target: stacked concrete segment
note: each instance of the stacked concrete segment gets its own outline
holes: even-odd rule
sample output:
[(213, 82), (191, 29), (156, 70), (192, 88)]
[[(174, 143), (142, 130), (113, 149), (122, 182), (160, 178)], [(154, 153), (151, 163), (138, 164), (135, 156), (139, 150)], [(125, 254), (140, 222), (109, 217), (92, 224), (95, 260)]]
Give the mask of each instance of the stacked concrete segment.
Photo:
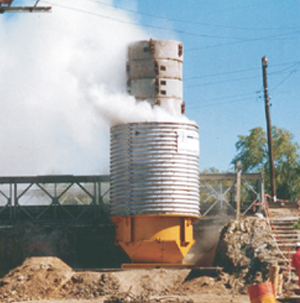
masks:
[(170, 40), (151, 40), (139, 41), (131, 44), (128, 48), (127, 77), (127, 84), (128, 92), (138, 100), (146, 100), (152, 105), (159, 105), (167, 109), (171, 107), (175, 107), (177, 112), (180, 113), (184, 112), (183, 92), (182, 75), (183, 49), (182, 43)]

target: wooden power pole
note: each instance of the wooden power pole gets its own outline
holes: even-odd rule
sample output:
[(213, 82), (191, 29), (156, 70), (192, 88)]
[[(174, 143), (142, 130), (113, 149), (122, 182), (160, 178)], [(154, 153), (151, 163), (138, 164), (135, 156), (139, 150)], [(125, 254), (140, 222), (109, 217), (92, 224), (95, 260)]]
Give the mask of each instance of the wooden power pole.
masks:
[(268, 92), (267, 70), (268, 61), (265, 55), (262, 59), (263, 82), (264, 89), (265, 109), (267, 126), (268, 146), (269, 161), (270, 169), (270, 178), (272, 194), (273, 201), (276, 202), (277, 200), (276, 194), (275, 173), (274, 160), (273, 153), (272, 132), (271, 120), (270, 115), (269, 93)]
[(240, 212), (241, 196), (241, 172), (242, 166), (241, 161), (238, 161), (236, 165), (237, 173), (237, 177), (236, 184), (237, 182), (236, 193), (236, 220), (239, 220), (240, 216)]

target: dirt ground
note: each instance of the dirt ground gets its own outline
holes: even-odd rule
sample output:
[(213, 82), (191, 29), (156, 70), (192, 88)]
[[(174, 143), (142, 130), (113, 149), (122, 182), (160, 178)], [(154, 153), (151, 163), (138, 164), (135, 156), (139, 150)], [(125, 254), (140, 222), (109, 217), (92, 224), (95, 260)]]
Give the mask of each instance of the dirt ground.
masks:
[[(194, 303), (249, 303), (250, 301), (248, 296), (246, 295), (220, 295), (220, 296), (212, 294), (202, 294), (198, 295), (193, 295), (186, 298), (185, 299), (191, 298), (192, 299)], [(106, 297), (104, 297), (100, 299), (90, 300), (67, 300), (68, 303), (104, 303), (106, 299)], [(27, 303), (64, 303), (67, 301), (65, 300), (53, 300), (49, 301), (27, 301)], [(171, 302), (180, 302), (180, 301), (176, 301), (177, 298), (181, 300), (180, 297), (168, 297), (173, 301), (168, 301)], [(162, 301), (157, 300), (159, 301), (152, 301), (155, 302), (167, 302), (164, 300), (160, 300)], [(24, 303), (22, 302), (16, 302), (19, 303)]]
[[(109, 272), (78, 272), (74, 271), (67, 265), (59, 259), (55, 257), (33, 257), (28, 259), (20, 266), (8, 273), (4, 278), (0, 280), (0, 301), (3, 302), (68, 302), (80, 303), (89, 302), (121, 302), (134, 302), (134, 299), (147, 298), (156, 298), (156, 302), (203, 302), (201, 303), (209, 302), (238, 303), (249, 302), (248, 295), (235, 293), (231, 290), (226, 288), (223, 282), (220, 278), (204, 277), (199, 277), (189, 280), (190, 269), (171, 269), (129, 270)], [(113, 301), (113, 298), (118, 298), (119, 301)]]

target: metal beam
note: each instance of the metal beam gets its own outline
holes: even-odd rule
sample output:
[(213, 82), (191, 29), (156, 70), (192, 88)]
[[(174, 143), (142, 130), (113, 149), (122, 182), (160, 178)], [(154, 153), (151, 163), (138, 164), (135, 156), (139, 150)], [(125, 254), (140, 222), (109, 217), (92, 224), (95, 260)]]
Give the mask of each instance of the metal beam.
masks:
[(12, 7), (0, 7), (0, 14), (7, 13), (22, 13), (20, 12), (29, 13), (34, 13), (47, 12), (51, 12), (52, 7), (29, 7), (16, 6)]
[(75, 175), (77, 176), (71, 175), (45, 175), (41, 176), (20, 176), (4, 177), (0, 177), (0, 184), (9, 183), (20, 183), (24, 184), (33, 183), (78, 183), (83, 182), (81, 183), (90, 182), (109, 182), (110, 180), (110, 176), (108, 175), (85, 175), (81, 176)]
[[(236, 173), (210, 173), (206, 174), (200, 174), (200, 182), (203, 181), (209, 181), (232, 180), (236, 180)], [(241, 174), (242, 180), (255, 180), (260, 179), (258, 180), (263, 180), (263, 175), (260, 173), (243, 173)]]

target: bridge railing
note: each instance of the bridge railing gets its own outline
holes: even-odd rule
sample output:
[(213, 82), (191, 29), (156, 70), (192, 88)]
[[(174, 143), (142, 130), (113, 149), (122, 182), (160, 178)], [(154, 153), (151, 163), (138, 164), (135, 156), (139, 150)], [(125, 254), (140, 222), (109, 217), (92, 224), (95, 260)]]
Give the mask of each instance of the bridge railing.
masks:
[[(206, 174), (200, 174), (200, 196), (201, 213), (202, 217), (209, 215), (233, 215), (236, 213), (237, 183), (237, 173), (208, 173)], [(254, 206), (264, 201), (264, 181), (262, 173), (242, 173), (241, 176), (241, 214), (245, 216), (249, 211), (253, 212)]]
[(49, 223), (78, 223), (105, 220), (107, 217), (109, 197), (109, 175), (88, 175), (83, 176), (63, 175), (48, 175), (50, 176), (18, 177), (0, 177), (0, 225), (8, 225), (26, 221)]

